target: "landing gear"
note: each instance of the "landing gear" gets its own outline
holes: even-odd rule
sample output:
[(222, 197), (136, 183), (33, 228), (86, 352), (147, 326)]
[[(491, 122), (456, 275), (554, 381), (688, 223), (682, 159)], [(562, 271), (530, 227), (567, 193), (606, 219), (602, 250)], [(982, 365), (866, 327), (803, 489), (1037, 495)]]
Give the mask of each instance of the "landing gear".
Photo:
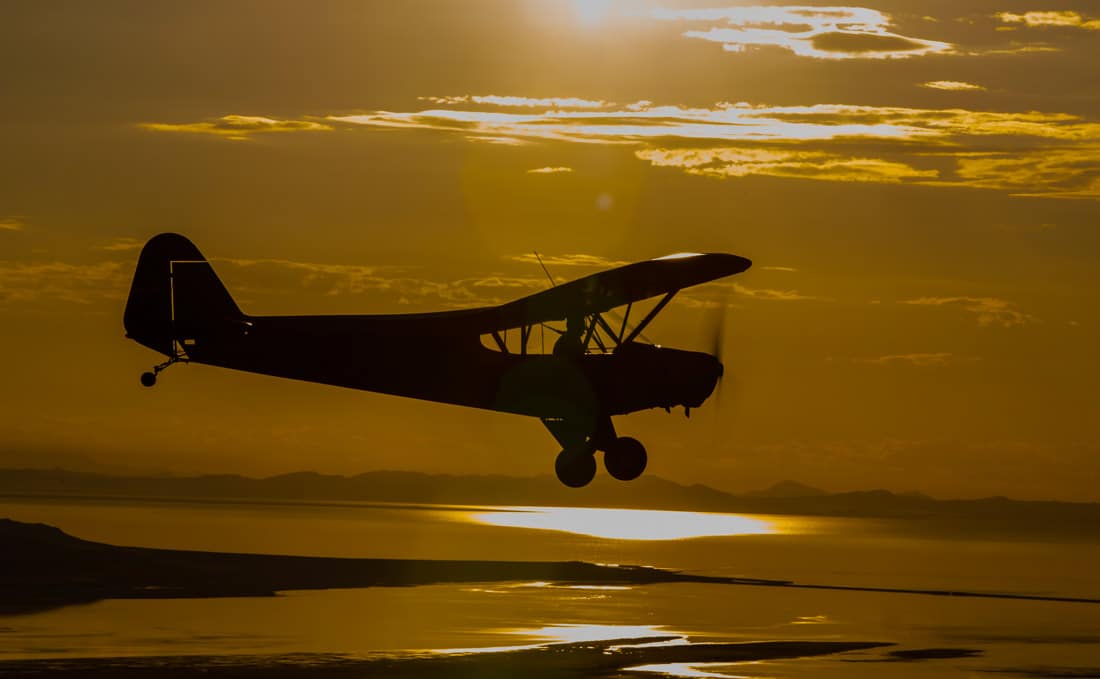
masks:
[(647, 452), (642, 443), (635, 438), (618, 436), (610, 417), (604, 415), (585, 425), (579, 425), (578, 421), (561, 418), (544, 418), (543, 423), (559, 442), (563, 449), (556, 459), (555, 468), (558, 479), (565, 485), (572, 488), (579, 488), (587, 485), (593, 480), (596, 470), (595, 451), (602, 451), (605, 468), (611, 477), (623, 481), (630, 481), (639, 477), (647, 467)]
[(577, 488), (585, 486), (591, 482), (596, 472), (596, 462), (591, 447), (586, 446), (576, 446), (564, 449), (558, 454), (555, 464), (555, 471), (560, 482), (568, 487)]
[(647, 453), (642, 443), (633, 437), (618, 437), (607, 446), (604, 452), (604, 465), (609, 474), (615, 479), (623, 481), (630, 481), (639, 477), (645, 470), (647, 463)]
[(179, 362), (188, 363), (188, 358), (179, 352), (169, 357), (169, 360), (154, 367), (152, 371), (147, 371), (141, 374), (140, 379), (141, 384), (145, 387), (152, 387), (156, 385), (158, 374), (172, 365)]

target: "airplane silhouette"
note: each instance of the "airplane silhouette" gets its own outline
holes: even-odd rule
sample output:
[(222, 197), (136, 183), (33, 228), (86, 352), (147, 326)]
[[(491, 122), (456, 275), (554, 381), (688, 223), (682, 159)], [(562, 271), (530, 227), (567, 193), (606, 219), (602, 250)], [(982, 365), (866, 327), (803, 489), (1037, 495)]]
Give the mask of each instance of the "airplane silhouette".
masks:
[[(392, 315), (252, 316), (242, 312), (196, 246), (182, 235), (167, 233), (150, 238), (140, 255), (123, 318), (127, 337), (169, 358), (141, 376), (143, 386), (155, 386), (159, 373), (176, 362), (193, 362), (255, 373), (536, 417), (540, 419), (562, 447), (555, 464), (556, 475), (569, 488), (587, 485), (596, 473), (595, 451), (603, 451), (605, 468), (615, 479), (632, 480), (644, 472), (648, 454), (637, 438), (618, 436), (610, 418), (645, 409), (683, 406), (688, 414), (710, 396), (723, 372), (722, 363), (712, 354), (667, 348), (639, 341), (642, 331), (681, 289), (742, 272), (752, 266), (749, 259), (730, 254), (682, 254), (630, 264), (575, 280), (503, 305), (441, 312)], [(528, 347), (536, 325), (558, 334), (551, 353), (535, 353)], [(627, 324), (633, 303), (660, 296), (659, 300), (632, 329)], [(603, 315), (622, 305), (627, 309), (617, 330)], [(519, 330), (519, 346), (508, 344), (507, 330)], [(564, 330), (549, 324), (565, 321)]]

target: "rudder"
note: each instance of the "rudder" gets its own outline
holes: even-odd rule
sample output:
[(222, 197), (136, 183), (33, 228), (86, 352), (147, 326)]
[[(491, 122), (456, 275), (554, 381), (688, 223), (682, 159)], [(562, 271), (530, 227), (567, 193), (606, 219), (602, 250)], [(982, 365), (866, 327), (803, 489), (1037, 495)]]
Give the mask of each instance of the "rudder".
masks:
[(151, 238), (141, 251), (124, 314), (124, 326), (128, 337), (167, 356), (176, 355), (176, 342), (218, 328), (227, 322), (238, 323), (246, 318), (196, 246), (183, 235), (166, 233)]

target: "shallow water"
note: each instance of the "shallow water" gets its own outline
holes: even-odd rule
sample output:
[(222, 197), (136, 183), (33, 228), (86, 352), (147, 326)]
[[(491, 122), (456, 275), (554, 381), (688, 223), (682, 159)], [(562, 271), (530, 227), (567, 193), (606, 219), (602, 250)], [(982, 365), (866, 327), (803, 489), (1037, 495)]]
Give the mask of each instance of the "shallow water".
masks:
[[(665, 642), (828, 640), (893, 642), (896, 647), (819, 657), (718, 665), (648, 667), (658, 674), (702, 672), (723, 676), (934, 676), (955, 672), (1011, 670), (1049, 677), (1050, 668), (1100, 668), (1100, 605), (702, 584), (671, 584), (606, 588), (557, 587), (541, 583), (491, 583), (284, 593), (272, 598), (114, 600), (26, 615), (0, 617), (0, 659), (64, 657), (314, 653), (363, 654), (506, 648), (611, 638), (666, 637)], [(555, 523), (555, 510), (494, 508), (510, 525), (485, 524), (487, 508), (160, 502), (8, 499), (0, 502), (0, 516), (55, 525), (81, 538), (125, 545), (331, 556), (585, 561), (644, 564), (711, 574), (791, 580), (806, 584), (888, 587), (1100, 597), (1100, 547), (1091, 544), (922, 534), (901, 522), (779, 517), (713, 517), (695, 521), (709, 537), (654, 540), (620, 539), (567, 532), (591, 526), (596, 517)], [(693, 523), (690, 516), (620, 515), (603, 523), (660, 528)], [(890, 652), (951, 649), (938, 659), (915, 660)], [(563, 530), (529, 528), (532, 523)]]

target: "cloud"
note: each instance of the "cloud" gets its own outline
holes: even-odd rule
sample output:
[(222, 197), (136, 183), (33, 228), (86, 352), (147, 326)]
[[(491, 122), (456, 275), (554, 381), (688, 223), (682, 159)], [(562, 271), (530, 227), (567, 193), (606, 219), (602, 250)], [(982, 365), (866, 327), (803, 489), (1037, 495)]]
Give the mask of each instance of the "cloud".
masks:
[(955, 166), (952, 176), (923, 183), (942, 186), (960, 186), (1007, 191), (1016, 196), (1045, 198), (1099, 200), (1100, 196), (1100, 144), (1068, 148), (1064, 147), (1024, 149), (1013, 151), (971, 152), (954, 155)]
[(976, 111), (965, 109), (927, 109), (839, 104), (819, 104), (803, 106), (776, 106), (721, 102), (707, 108), (643, 105), (635, 105), (607, 111), (553, 111), (541, 113), (517, 113), (464, 109), (437, 109), (414, 112), (379, 111), (326, 118), (329, 123), (355, 126), (433, 130), (461, 133), (474, 140), (481, 137), (550, 140), (583, 143), (638, 143), (663, 139), (704, 140), (712, 142), (803, 142), (860, 139), (937, 144), (958, 143), (954, 137), (1007, 135), (1079, 141), (1100, 138), (1100, 124), (1072, 114), (1033, 111), (1021, 112)]
[(948, 43), (899, 35), (888, 30), (893, 22), (889, 15), (872, 9), (856, 7), (750, 6), (742, 7), (699, 9), (655, 9), (651, 15), (654, 19), (706, 25), (710, 28), (684, 31), (684, 37), (720, 43), (725, 51), (736, 52), (765, 47), (773, 47), (785, 49), (799, 56), (823, 59), (894, 59), (953, 52), (954, 46)]
[(713, 308), (737, 305), (730, 302), (732, 296), (763, 302), (832, 302), (833, 300), (803, 293), (797, 290), (750, 287), (737, 282), (713, 282), (682, 290), (677, 299), (680, 304), (692, 308)]
[[(277, 297), (283, 304), (288, 292), (312, 291), (323, 296), (372, 296), (385, 305), (409, 304), (429, 308), (461, 308), (501, 304), (547, 288), (548, 284), (543, 275), (515, 276), (495, 274), (451, 280), (436, 280), (412, 275), (408, 270), (390, 266), (332, 264), (275, 259), (213, 258), (213, 262), (239, 301), (254, 301), (253, 297)], [(88, 305), (106, 301), (119, 306), (125, 299), (133, 273), (133, 262), (108, 261), (84, 264), (62, 262), (20, 263), (0, 261), (0, 305), (53, 302)], [(606, 261), (594, 258), (602, 266)]]
[(248, 140), (253, 134), (262, 133), (314, 131), (327, 131), (333, 129), (329, 125), (311, 120), (284, 120), (259, 116), (249, 116), (230, 114), (211, 120), (189, 123), (143, 123), (139, 125), (143, 128), (156, 131), (213, 135), (232, 140)]
[(532, 174), (546, 174), (569, 173), (574, 172), (573, 168), (561, 166), (546, 166), (548, 167), (543, 167), (527, 170), (527, 173)]
[(961, 145), (970, 137), (1005, 136), (1072, 141), (1090, 141), (1100, 139), (1100, 124), (1073, 114), (1035, 111), (1014, 112), (969, 110), (960, 108), (936, 109), (829, 104), (806, 106), (767, 107), (763, 106), (752, 107), (750, 117), (790, 124), (802, 123), (810, 125), (833, 126), (841, 130), (863, 126), (878, 134), (862, 133), (848, 136), (880, 136), (885, 140), (895, 139), (932, 145)]
[(86, 305), (99, 301), (120, 299), (124, 296), (132, 270), (118, 262), (103, 262), (88, 264), (74, 264), (62, 262), (21, 263), (0, 261), (0, 304), (52, 301)]
[(1069, 188), (1060, 191), (1030, 192), (1023, 190), (1013, 195), (1027, 197), (1095, 200), (1100, 199), (1100, 177), (1093, 176), (1088, 182), (1074, 188)]
[(26, 224), (23, 218), (19, 216), (8, 216), (0, 218), (0, 231), (20, 231), (26, 228)]
[(938, 81), (931, 81), (923, 83), (919, 86), (927, 88), (951, 91), (984, 91), (987, 89), (983, 86), (963, 81), (943, 80)]
[(877, 365), (906, 365), (914, 367), (944, 367), (956, 361), (957, 357), (953, 353), (938, 352), (936, 353), (918, 353), (887, 355), (870, 358), (853, 359), (853, 362)]
[[(323, 117), (325, 130), (400, 129), (452, 134), (473, 142), (510, 145), (562, 143), (633, 146), (636, 157), (656, 167), (675, 168), (690, 174), (721, 179), (762, 176), (847, 182), (938, 185), (1003, 190), (1016, 195), (1100, 199), (1097, 158), (1100, 153), (1100, 123), (1081, 115), (1042, 111), (994, 111), (959, 108), (926, 108), (833, 104), (775, 106), (764, 104), (719, 102), (707, 107), (660, 105), (645, 101), (599, 109), (503, 110), (477, 105), (473, 95), (429, 98), (457, 102), (456, 107), (404, 112), (374, 111)], [(546, 166), (528, 170), (536, 175), (570, 171), (565, 166)], [(955, 89), (972, 86), (951, 80), (926, 83)]]
[(390, 303), (411, 304), (430, 307), (460, 308), (501, 304), (546, 288), (547, 284), (544, 275), (520, 277), (496, 274), (443, 281), (414, 276), (406, 269), (388, 266), (331, 264), (277, 259), (234, 259), (220, 258), (213, 261), (248, 270), (243, 278), (246, 293), (282, 295), (289, 290), (313, 290), (329, 297), (378, 295)]
[(1012, 55), (1049, 52), (1058, 52), (1062, 49), (1043, 42), (1025, 42), (1011, 41), (1007, 47), (990, 49), (974, 54), (995, 55)]
[(1045, 27), (1078, 28), (1088, 30), (1100, 30), (1100, 19), (1087, 19), (1076, 11), (1063, 10), (1065, 11), (1030, 11), (1022, 13), (1000, 12), (995, 15), (1001, 22), (1013, 24), (1022, 24), (1030, 28), (1034, 27), (1047, 28)]
[(701, 139), (720, 141), (781, 141), (854, 137), (879, 138), (903, 138), (931, 132), (882, 119), (863, 121), (844, 116), (854, 109), (861, 114), (864, 107), (822, 105), (817, 107), (775, 107), (723, 103), (710, 108), (689, 108), (677, 106), (630, 106), (608, 111), (552, 111), (540, 113), (518, 113), (465, 109), (436, 109), (405, 113), (382, 111), (326, 118), (331, 123), (386, 128), (427, 129), (461, 133), (473, 139), (480, 137), (553, 140), (579, 143), (626, 144), (661, 138)]
[(144, 242), (130, 237), (125, 237), (114, 240), (110, 243), (98, 246), (95, 249), (99, 250), (117, 252), (137, 250), (143, 247)]
[(784, 266), (761, 266), (757, 269), (764, 270), (786, 272), (796, 272), (799, 270), (797, 268)]
[(712, 149), (646, 149), (635, 152), (638, 157), (658, 167), (677, 167), (690, 174), (722, 178), (753, 175), (856, 182), (899, 183), (904, 179), (921, 178), (933, 178), (939, 175), (936, 170), (919, 170), (903, 163), (872, 158), (854, 157), (828, 153), (736, 148), (716, 148)]
[[(630, 263), (625, 261), (608, 259), (598, 255), (580, 254), (565, 254), (563, 255), (540, 255), (543, 264), (547, 266), (607, 268), (619, 267)], [(539, 265), (539, 258), (532, 254), (520, 254), (508, 258), (512, 261), (528, 264)]]
[(533, 108), (578, 109), (598, 109), (613, 106), (612, 102), (571, 97), (534, 98), (517, 96), (487, 95), (459, 95), (457, 96), (422, 96), (417, 99), (440, 105), (453, 105), (471, 103), (492, 105), (502, 107)]
[(751, 288), (738, 283), (732, 283), (728, 286), (736, 293), (742, 296), (760, 300), (779, 301), (807, 301), (814, 300), (821, 301), (821, 298), (813, 296), (805, 295), (794, 290), (784, 290)]
[(1100, 199), (1100, 144), (1078, 148), (1063, 148), (1016, 151), (975, 152), (957, 155), (955, 176), (942, 182), (928, 182), (943, 185), (963, 185), (971, 187), (1006, 190), (1021, 196), (1060, 198)]
[(975, 315), (979, 324), (983, 326), (998, 325), (1008, 327), (1024, 325), (1036, 322), (1034, 317), (1018, 310), (1014, 304), (1004, 299), (989, 297), (975, 297), (959, 296), (957, 297), (925, 297), (901, 301), (902, 304), (925, 306), (955, 306)]
[(476, 135), (466, 137), (467, 141), (497, 145), (512, 146), (525, 146), (530, 144), (530, 142), (518, 138), (502, 136), (497, 137), (491, 136), (483, 136)]

